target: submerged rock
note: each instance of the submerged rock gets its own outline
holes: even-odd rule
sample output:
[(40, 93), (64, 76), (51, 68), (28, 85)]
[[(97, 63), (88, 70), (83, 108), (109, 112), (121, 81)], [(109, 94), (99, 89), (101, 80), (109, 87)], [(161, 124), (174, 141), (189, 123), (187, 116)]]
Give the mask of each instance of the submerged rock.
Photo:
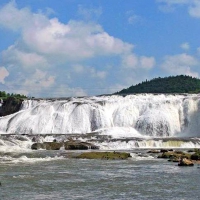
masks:
[(86, 152), (84, 153), (83, 153), (75, 157), (75, 158), (84, 159), (96, 159), (111, 160), (118, 160), (129, 159), (127, 158), (131, 157), (130, 153), (122, 152)]

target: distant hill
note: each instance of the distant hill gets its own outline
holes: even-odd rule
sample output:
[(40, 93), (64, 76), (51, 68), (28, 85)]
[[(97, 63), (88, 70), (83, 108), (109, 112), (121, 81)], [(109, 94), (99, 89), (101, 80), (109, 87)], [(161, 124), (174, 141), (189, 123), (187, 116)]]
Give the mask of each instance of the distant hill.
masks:
[(162, 78), (155, 78), (151, 80), (146, 80), (146, 81), (122, 90), (116, 93), (117, 94), (125, 94), (144, 93), (199, 93), (200, 91), (200, 79), (194, 78), (190, 76), (182, 75), (178, 75), (180, 76), (173, 76)]

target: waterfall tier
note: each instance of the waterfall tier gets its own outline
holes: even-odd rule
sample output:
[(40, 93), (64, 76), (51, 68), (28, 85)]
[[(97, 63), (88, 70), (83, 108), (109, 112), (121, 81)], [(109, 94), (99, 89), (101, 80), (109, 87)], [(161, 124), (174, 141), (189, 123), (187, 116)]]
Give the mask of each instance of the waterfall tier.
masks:
[(167, 95), (139, 94), (137, 95), (118, 96), (118, 95), (109, 96), (74, 98), (57, 100), (25, 100), (19, 112), (0, 118), (0, 131), (9, 134), (13, 133), (16, 134), (83, 134), (95, 132), (101, 135), (107, 135), (129, 137), (143, 137), (147, 136), (158, 137), (189, 137), (200, 136), (200, 95)]

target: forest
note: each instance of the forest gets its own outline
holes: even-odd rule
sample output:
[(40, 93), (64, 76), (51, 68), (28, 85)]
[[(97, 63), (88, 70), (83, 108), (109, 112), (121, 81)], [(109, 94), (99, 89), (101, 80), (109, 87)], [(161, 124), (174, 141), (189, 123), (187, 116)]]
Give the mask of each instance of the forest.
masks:
[(24, 99), (27, 98), (25, 95), (21, 94), (15, 94), (13, 93), (9, 94), (11, 93), (7, 93), (4, 91), (0, 91), (0, 98), (3, 99), (7, 99), (8, 97), (12, 97)]
[(151, 80), (147, 80), (134, 86), (130, 86), (129, 88), (121, 90), (115, 94), (125, 94), (144, 93), (199, 93), (200, 91), (200, 79), (185, 75), (180, 75), (178, 76), (172, 76), (161, 78), (162, 77), (155, 78)]

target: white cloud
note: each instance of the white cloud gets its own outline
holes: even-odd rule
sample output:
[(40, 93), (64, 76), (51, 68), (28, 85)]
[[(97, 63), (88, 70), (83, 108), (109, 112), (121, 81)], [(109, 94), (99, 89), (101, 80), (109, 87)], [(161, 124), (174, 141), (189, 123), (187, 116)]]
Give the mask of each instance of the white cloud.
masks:
[(27, 8), (17, 9), (16, 5), (17, 4), (13, 1), (3, 6), (5, 7), (0, 8), (0, 25), (6, 26), (5, 27), (15, 31), (29, 27), (33, 25), (33, 24), (35, 25), (44, 23), (48, 23), (48, 21), (45, 15), (38, 13), (31, 13), (31, 11)]
[(130, 10), (126, 12), (126, 16), (128, 20), (128, 23), (133, 25), (134, 24), (138, 22), (142, 22), (143, 21), (142, 17), (136, 14), (135, 13), (133, 10)]
[(0, 83), (4, 84), (5, 82), (4, 78), (5, 79), (8, 75), (9, 77), (9, 73), (5, 67), (0, 67)]
[(93, 20), (97, 19), (101, 16), (102, 12), (102, 8), (101, 7), (97, 8), (87, 8), (82, 5), (79, 5), (78, 8), (78, 14), (84, 18), (84, 19), (88, 21), (89, 20)]
[(180, 47), (184, 50), (189, 50), (190, 48), (190, 47), (189, 43), (186, 42), (182, 44), (181, 45)]
[(37, 88), (37, 90), (40, 90), (44, 88), (47, 88), (53, 85), (55, 81), (55, 77), (51, 76), (48, 76), (47, 72), (46, 72), (36, 69), (35, 73), (33, 74), (31, 78), (26, 79), (25, 83), (24, 81), (24, 86), (29, 88), (34, 87), (32, 88)]
[(83, 73), (84, 71), (84, 66), (80, 65), (81, 64), (77, 64), (73, 66), (73, 70), (77, 73)]
[(62, 23), (56, 18), (49, 19), (41, 13), (36, 14), (31, 12), (27, 8), (21, 9), (17, 8), (14, 3), (10, 3), (0, 9), (0, 25), (2, 25), (13, 30), (20, 28), (22, 29), (21, 33), (21, 37), (20, 44), (22, 46), (30, 51), (48, 56), (53, 56), (62, 60), (70, 60), (85, 59), (101, 55), (108, 56), (106, 55), (118, 54), (118, 55), (128, 51), (131, 51), (133, 47), (131, 44), (126, 43), (119, 39), (113, 37), (104, 31), (100, 25), (93, 23), (88, 23), (76, 21), (69, 21), (67, 25)]
[(200, 1), (198, 0), (194, 0), (194, 2), (189, 8), (189, 14), (194, 17), (199, 18), (200, 18)]
[(179, 6), (184, 5), (188, 7), (188, 11), (189, 15), (196, 18), (200, 18), (200, 1), (198, 0), (158, 0), (156, 1), (162, 4), (161, 9), (162, 10), (171, 10), (170, 8), (174, 7), (175, 6)]
[(89, 66), (85, 66), (78, 64), (73, 66), (73, 71), (78, 74), (80, 74), (84, 76), (88, 75), (86, 76), (93, 78), (105, 79), (107, 75), (107, 72), (102, 70), (97, 70), (93, 67)]
[(138, 63), (139, 63), (138, 58), (135, 54), (130, 54), (126, 55), (123, 57), (122, 64), (124, 68), (133, 68), (133, 69), (137, 67)]
[(162, 65), (161, 66), (165, 71), (172, 75), (178, 75), (182, 74), (189, 75), (194, 77), (198, 77), (199, 75), (195, 70), (194, 72), (192, 68), (198, 65), (199, 63), (197, 59), (190, 55), (186, 54), (177, 54), (179, 55), (170, 56), (166, 56)]
[[(0, 8), (0, 26), (17, 32), (18, 38), (15, 43), (1, 53), (3, 58), (0, 62), (1, 65), (8, 69), (10, 74), (9, 79), (9, 86), (18, 90), (29, 92), (35, 96), (48, 94), (52, 90), (51, 95), (59, 96), (58, 93), (68, 95), (83, 95), (88, 94), (86, 90), (79, 87), (88, 88), (90, 84), (94, 90), (99, 87), (109, 87), (102, 84), (112, 84), (111, 79), (116, 82), (113, 77), (113, 73), (118, 76), (119, 84), (124, 81), (120, 78), (124, 76), (126, 80), (133, 80), (133, 76), (130, 70), (134, 69), (138, 75), (140, 70), (147, 71), (153, 68), (155, 64), (155, 59), (151, 57), (140, 56), (133, 53), (133, 49), (134, 45), (130, 44), (112, 36), (105, 31), (102, 26), (94, 22), (79, 21), (71, 20), (66, 23), (61, 22), (56, 18), (51, 18), (40, 11), (34, 14), (30, 9), (26, 8), (18, 9), (16, 4), (12, 2)], [(96, 16), (101, 14), (101, 10), (86, 10), (82, 7), (79, 7), (79, 12), (86, 15)], [(111, 70), (105, 66), (113, 66)], [(115, 63), (123, 63), (119, 65)], [(88, 89), (89, 93), (91, 89)]]
[(2, 56), (4, 60), (8, 63), (13, 63), (16, 65), (18, 65), (23, 68), (26, 69), (37, 68), (35, 67), (45, 68), (49, 66), (48, 61), (43, 56), (33, 52), (28, 52), (22, 51), (16, 46), (10, 46), (8, 49), (2, 52)]
[(142, 56), (141, 57), (134, 54), (127, 54), (129, 55), (125, 55), (123, 58), (122, 64), (124, 68), (130, 68), (135, 69), (139, 68), (140, 69), (144, 69), (148, 70), (154, 67), (155, 63), (155, 59), (154, 57), (150, 57)]
[(148, 70), (154, 67), (155, 65), (155, 61), (154, 57), (151, 57), (141, 56), (140, 60), (140, 64), (143, 69), (147, 69)]

